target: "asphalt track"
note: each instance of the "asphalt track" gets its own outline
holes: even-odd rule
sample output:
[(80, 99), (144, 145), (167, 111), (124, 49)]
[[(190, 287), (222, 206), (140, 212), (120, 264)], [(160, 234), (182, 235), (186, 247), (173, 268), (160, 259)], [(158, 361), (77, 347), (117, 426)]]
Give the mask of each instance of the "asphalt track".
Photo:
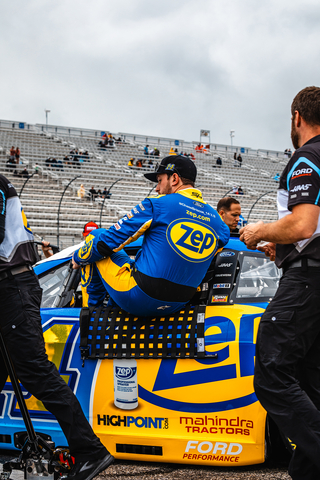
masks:
[[(288, 475), (286, 466), (272, 468), (264, 465), (245, 467), (240, 467), (236, 469), (228, 468), (219, 468), (179, 465), (175, 464), (143, 462), (121, 461), (117, 461), (97, 477), (96, 480), (289, 480), (292, 478)], [(16, 455), (8, 455), (8, 452), (0, 451), (0, 464)], [(23, 480), (23, 473), (18, 471), (13, 471), (11, 475), (11, 480)]]

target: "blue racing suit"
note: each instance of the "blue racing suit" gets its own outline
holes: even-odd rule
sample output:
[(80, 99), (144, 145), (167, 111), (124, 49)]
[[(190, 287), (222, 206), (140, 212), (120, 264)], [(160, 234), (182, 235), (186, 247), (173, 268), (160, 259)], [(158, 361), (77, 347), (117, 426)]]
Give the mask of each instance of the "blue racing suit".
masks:
[[(179, 310), (190, 300), (205, 275), (213, 257), (228, 241), (230, 234), (229, 228), (221, 219), (218, 213), (202, 199), (201, 192), (194, 188), (187, 188), (176, 193), (147, 198), (134, 208), (108, 230), (100, 229), (92, 231), (86, 238), (86, 242), (74, 255), (75, 263), (85, 267), (82, 276), (82, 284), (86, 286), (89, 297), (88, 306), (100, 305), (107, 291), (115, 303), (125, 310), (136, 315), (159, 315), (163, 312), (169, 314)], [(121, 249), (144, 233), (142, 247), (134, 261)]]

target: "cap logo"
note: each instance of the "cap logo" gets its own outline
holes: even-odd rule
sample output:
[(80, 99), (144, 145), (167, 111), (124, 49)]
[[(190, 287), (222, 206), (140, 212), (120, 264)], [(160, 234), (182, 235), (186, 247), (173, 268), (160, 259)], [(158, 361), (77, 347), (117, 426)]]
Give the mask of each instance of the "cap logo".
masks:
[(165, 169), (166, 170), (171, 170), (171, 171), (175, 169), (175, 164), (168, 164)]

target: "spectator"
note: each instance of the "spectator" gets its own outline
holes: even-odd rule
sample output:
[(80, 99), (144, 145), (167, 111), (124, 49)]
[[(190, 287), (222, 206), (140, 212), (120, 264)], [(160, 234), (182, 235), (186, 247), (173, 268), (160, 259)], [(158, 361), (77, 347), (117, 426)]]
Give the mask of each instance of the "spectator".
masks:
[(34, 172), (35, 174), (39, 174), (39, 167), (38, 163), (35, 163), (34, 168)]
[(77, 192), (77, 194), (81, 201), (84, 197), (85, 199), (85, 189), (83, 184), (81, 184)]
[(217, 209), (218, 212), (224, 222), (229, 228), (231, 233), (239, 234), (239, 230), (237, 227), (241, 213), (241, 207), (239, 201), (231, 197), (224, 197), (218, 202)]
[(18, 146), (15, 151), (15, 154), (16, 164), (19, 164), (20, 158), (20, 150)]
[(103, 198), (110, 198), (110, 194), (109, 196), (108, 191), (106, 187), (105, 187), (102, 193)]
[(63, 161), (66, 165), (71, 164), (71, 158), (73, 158), (68, 155), (65, 155), (63, 159)]
[(93, 185), (89, 191), (92, 203), (93, 202), (94, 202), (97, 196), (97, 192), (94, 187)]
[(239, 154), (237, 158), (239, 168), (240, 166), (241, 168), (242, 160), (242, 156)]
[(141, 168), (142, 166), (142, 160), (141, 159), (137, 159), (136, 164), (137, 167)]
[(129, 166), (127, 167), (133, 167), (134, 165), (134, 160), (136, 160), (132, 157), (131, 157), (127, 165)]
[(146, 145), (144, 148), (144, 155), (147, 156), (148, 156), (149, 152), (148, 147), (149, 149), (149, 145)]
[(25, 167), (21, 173), (21, 176), (24, 177), (29, 178), (29, 173), (26, 167)]
[(15, 155), (16, 151), (14, 146), (12, 146), (10, 150), (10, 158), (9, 156), (10, 163), (16, 163), (15, 159)]
[(10, 171), (15, 172), (16, 170), (16, 168), (15, 157), (11, 157), (11, 155), (9, 159), (6, 163), (6, 168)]
[(148, 162), (148, 166), (149, 168), (153, 168), (153, 160), (150, 158)]
[(90, 161), (90, 159), (89, 152), (86, 150), (85, 150), (82, 155), (83, 159), (86, 161)]
[(238, 166), (237, 153), (235, 152), (233, 157), (234, 159), (234, 166), (237, 167)]
[(216, 160), (216, 165), (220, 168), (222, 165), (222, 161), (221, 157), (218, 157)]
[(160, 156), (160, 152), (158, 148), (156, 146), (154, 149), (154, 156), (160, 157), (158, 156)]
[(244, 192), (241, 186), (239, 186), (238, 189), (238, 193), (239, 195), (243, 195), (244, 193)]
[(195, 148), (196, 151), (202, 151), (203, 150), (203, 146), (200, 142)]
[(97, 197), (100, 198), (102, 198), (102, 194), (101, 189), (98, 189), (97, 193)]

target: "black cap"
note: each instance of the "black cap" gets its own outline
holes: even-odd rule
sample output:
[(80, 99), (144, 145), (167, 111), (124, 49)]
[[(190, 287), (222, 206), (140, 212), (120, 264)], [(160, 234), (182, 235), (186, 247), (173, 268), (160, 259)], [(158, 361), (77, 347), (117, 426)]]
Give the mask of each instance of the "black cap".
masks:
[(157, 183), (157, 175), (165, 173), (170, 174), (177, 173), (179, 177), (185, 178), (190, 180), (193, 182), (195, 181), (197, 173), (196, 167), (193, 161), (188, 157), (180, 155), (172, 155), (164, 158), (161, 162), (156, 171), (149, 173), (143, 174), (147, 179)]

